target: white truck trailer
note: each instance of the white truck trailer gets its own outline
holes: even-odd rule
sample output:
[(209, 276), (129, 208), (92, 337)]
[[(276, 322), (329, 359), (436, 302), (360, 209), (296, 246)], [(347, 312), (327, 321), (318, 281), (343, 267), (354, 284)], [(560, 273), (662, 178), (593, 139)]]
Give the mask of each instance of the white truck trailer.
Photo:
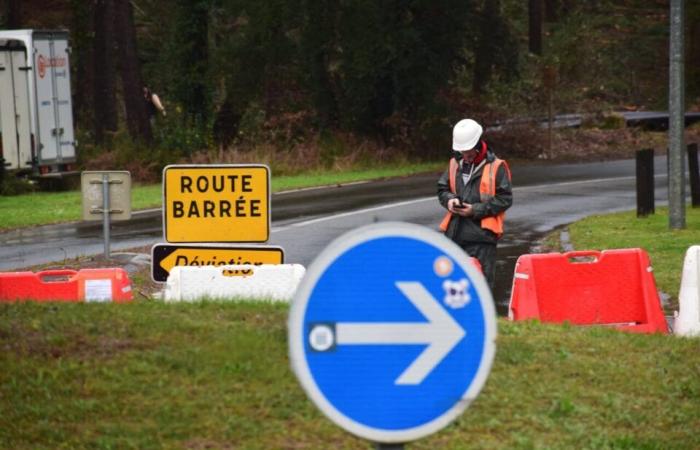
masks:
[(74, 134), (70, 76), (68, 31), (2, 30), (0, 34), (0, 162), (6, 171), (40, 178), (59, 177), (77, 173), (75, 139)]

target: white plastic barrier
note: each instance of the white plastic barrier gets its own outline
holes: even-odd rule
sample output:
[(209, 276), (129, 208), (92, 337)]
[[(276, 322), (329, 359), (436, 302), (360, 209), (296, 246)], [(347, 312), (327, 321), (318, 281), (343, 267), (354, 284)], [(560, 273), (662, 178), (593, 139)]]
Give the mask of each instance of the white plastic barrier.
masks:
[(673, 329), (675, 334), (685, 336), (689, 336), (700, 335), (700, 246), (696, 245), (689, 248), (686, 253), (682, 274), (681, 285), (679, 295), (679, 310), (674, 315), (674, 325)]
[(298, 264), (264, 264), (259, 266), (245, 265), (213, 266), (176, 266), (171, 270), (166, 283), (164, 301), (192, 301), (205, 298), (212, 299), (245, 299), (282, 301), (289, 302), (293, 297), (299, 284), (305, 273), (305, 268)]

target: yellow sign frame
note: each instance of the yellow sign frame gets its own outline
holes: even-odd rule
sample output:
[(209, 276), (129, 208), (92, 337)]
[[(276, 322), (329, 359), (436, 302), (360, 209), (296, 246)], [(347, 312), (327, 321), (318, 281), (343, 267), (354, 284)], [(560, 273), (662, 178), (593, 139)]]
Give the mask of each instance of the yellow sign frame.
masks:
[(164, 240), (173, 243), (241, 242), (248, 243), (263, 243), (269, 241), (270, 231), (270, 170), (267, 165), (249, 164), (229, 164), (225, 165), (168, 165), (163, 170), (163, 218)]

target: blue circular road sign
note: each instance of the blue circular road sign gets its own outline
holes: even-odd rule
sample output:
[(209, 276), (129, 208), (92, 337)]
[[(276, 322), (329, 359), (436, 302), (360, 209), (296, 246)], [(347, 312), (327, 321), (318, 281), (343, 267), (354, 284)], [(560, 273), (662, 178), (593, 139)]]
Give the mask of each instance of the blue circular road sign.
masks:
[(408, 442), (438, 431), (462, 413), (480, 392), (489, 374), (495, 353), (496, 317), (491, 293), (483, 276), (459, 247), (441, 234), (413, 224), (387, 222), (364, 227), (344, 235), (332, 242), (309, 267), (296, 293), (289, 316), (289, 346), (292, 368), (309, 397), (326, 416), (349, 432), (376, 442)]

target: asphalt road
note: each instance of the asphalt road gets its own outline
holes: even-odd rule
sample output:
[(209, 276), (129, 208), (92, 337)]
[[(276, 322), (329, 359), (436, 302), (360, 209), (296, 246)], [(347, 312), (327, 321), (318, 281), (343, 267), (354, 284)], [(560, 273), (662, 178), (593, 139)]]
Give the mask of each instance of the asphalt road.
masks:
[[(435, 229), (444, 212), (435, 198), (435, 186), (439, 173), (408, 177), (287, 192), (273, 195), (271, 203), (272, 230), (269, 244), (283, 246), (285, 253), (285, 262), (308, 265), (326, 245), (345, 232), (360, 226), (379, 221), (406, 221)], [(499, 246), (498, 279), (494, 294), (501, 314), (507, 305), (514, 263), (518, 256), (527, 252), (545, 233), (589, 215), (636, 208), (635, 173), (634, 160), (558, 165), (531, 165), (512, 168), (514, 188), (514, 206), (507, 212), (506, 235)], [(50, 262), (61, 264), (65, 258), (103, 253), (102, 222), (81, 222), (16, 230), (0, 234), (0, 270), (10, 270)], [(135, 214), (135, 218), (127, 222), (115, 222), (111, 232), (112, 252), (164, 242), (160, 209)], [(666, 203), (666, 159), (658, 156), (655, 160), (656, 188), (655, 195), (657, 204)], [(391, 262), (391, 255), (387, 255), (387, 261), (377, 261), (378, 265)]]
[[(636, 188), (634, 160), (601, 163), (513, 168), (514, 204), (507, 214), (505, 235), (498, 248), (497, 277), (494, 295), (499, 313), (506, 314), (515, 262), (520, 255), (530, 252), (533, 245), (547, 233), (556, 228), (593, 214), (636, 209)], [(308, 265), (325, 246), (342, 233), (366, 224), (382, 221), (403, 221), (423, 225), (436, 230), (444, 211), (437, 202), (434, 192), (437, 176), (415, 177), (405, 181), (418, 190), (405, 195), (407, 188), (403, 183), (387, 182), (373, 188), (387, 200), (381, 203), (337, 213), (319, 214), (301, 219), (297, 218), (277, 222), (273, 225), (271, 244), (280, 245), (285, 249), (287, 261)], [(655, 160), (656, 185), (655, 194), (657, 206), (667, 201), (665, 158)], [(387, 261), (377, 261), (377, 264), (391, 263), (391, 255), (387, 255)]]

